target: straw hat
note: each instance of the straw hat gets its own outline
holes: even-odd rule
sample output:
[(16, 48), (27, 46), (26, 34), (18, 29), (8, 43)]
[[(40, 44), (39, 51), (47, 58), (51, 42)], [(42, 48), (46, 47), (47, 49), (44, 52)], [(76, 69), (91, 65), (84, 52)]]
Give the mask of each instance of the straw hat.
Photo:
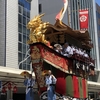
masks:
[(62, 46), (60, 44), (56, 44), (53, 46), (57, 48), (58, 47), (60, 49), (62, 49)]

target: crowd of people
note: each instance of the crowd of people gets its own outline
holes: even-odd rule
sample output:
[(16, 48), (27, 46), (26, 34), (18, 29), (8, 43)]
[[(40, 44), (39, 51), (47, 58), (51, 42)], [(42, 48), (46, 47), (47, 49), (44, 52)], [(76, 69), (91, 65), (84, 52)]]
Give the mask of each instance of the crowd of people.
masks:
[(80, 48), (78, 48), (72, 45), (71, 47), (68, 43), (66, 43), (62, 46), (59, 44), (55, 44), (54, 46), (54, 50), (59, 53), (63, 55), (64, 56), (71, 57), (75, 54), (80, 55), (78, 56), (82, 56), (88, 58), (89, 58), (89, 56), (87, 52), (85, 52), (87, 51)]

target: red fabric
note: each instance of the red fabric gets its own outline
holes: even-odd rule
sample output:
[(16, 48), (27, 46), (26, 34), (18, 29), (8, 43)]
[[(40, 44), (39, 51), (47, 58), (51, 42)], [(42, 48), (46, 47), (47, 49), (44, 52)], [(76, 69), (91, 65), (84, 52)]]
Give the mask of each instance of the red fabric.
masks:
[(66, 93), (66, 82), (65, 73), (59, 70), (57, 72), (57, 77), (56, 75), (57, 80), (56, 87), (56, 91), (57, 93), (65, 95)]
[(88, 29), (88, 10), (80, 10), (79, 13), (79, 17), (80, 25), (80, 29)]
[(60, 21), (62, 11), (60, 11), (56, 16), (55, 20), (56, 18), (56, 20), (59, 19)]
[(67, 59), (59, 56), (54, 53), (53, 53), (48, 50), (47, 50), (41, 46), (40, 48), (41, 50), (41, 54), (42, 58), (43, 58), (52, 63), (55, 64), (55, 65), (60, 67), (67, 71), (68, 70), (68, 66), (67, 63), (68, 63)]
[(66, 3), (66, 0), (63, 0), (64, 3)]
[(82, 84), (83, 88), (82, 86), (83, 90), (83, 97), (86, 98), (86, 83), (85, 79), (82, 79)]
[(73, 82), (74, 92), (74, 96), (75, 98), (79, 98), (79, 86), (78, 81), (78, 77), (74, 76), (73, 77)]
[(41, 58), (45, 59), (53, 64), (54, 64), (59, 67), (67, 71), (68, 71), (68, 62), (67, 58), (64, 58), (50, 51), (52, 50), (48, 49), (47, 49), (41, 45), (34, 45), (36, 46), (31, 46), (31, 59), (34, 60), (32, 59), (37, 59)]

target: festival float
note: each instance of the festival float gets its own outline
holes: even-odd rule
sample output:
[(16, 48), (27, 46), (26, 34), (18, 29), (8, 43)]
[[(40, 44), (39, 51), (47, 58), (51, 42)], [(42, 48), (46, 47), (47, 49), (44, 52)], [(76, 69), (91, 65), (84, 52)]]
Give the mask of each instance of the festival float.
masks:
[(48, 22), (43, 22), (41, 18), (45, 14), (40, 14), (42, 15), (35, 16), (28, 24), (27, 26), (29, 30), (30, 28), (29, 40), (27, 41), (30, 46), (30, 52), (32, 64), (32, 67), (34, 71), (36, 78), (37, 81), (40, 98), (45, 100), (46, 98), (46, 88), (45, 84), (44, 75), (42, 75), (43, 72), (46, 73), (46, 70), (51, 70), (54, 75), (57, 79), (56, 88), (57, 99), (59, 100), (60, 97), (63, 96), (71, 98), (80, 98), (85, 99), (88, 97), (88, 93), (87, 80), (89, 75), (94, 75), (94, 61), (90, 56), (88, 57), (81, 56), (75, 53), (70, 58), (62, 55), (54, 50), (53, 47), (54, 44), (60, 44), (62, 45), (67, 42), (77, 47), (85, 50), (89, 52), (93, 47), (92, 43), (91, 45), (91, 40), (89, 36), (89, 32), (87, 30), (85, 31), (74, 30), (62, 22), (62, 23), (58, 20), (57, 19), (54, 25), (53, 25)]
[[(53, 74), (57, 79), (56, 88), (56, 92), (57, 100), (60, 100), (60, 98), (64, 98), (64, 100), (68, 98), (72, 99), (73, 98), (84, 99), (88, 98), (88, 89), (87, 80), (89, 76), (90, 75), (94, 75), (94, 65), (95, 65), (94, 61), (91, 57), (90, 55), (90, 51), (93, 47), (93, 45), (91, 42), (91, 41), (88, 30), (74, 30), (64, 23), (62, 21), (64, 15), (68, 7), (68, 0), (63, 0), (64, 2), (64, 6), (56, 16), (56, 21), (54, 25), (53, 25), (48, 22), (43, 22), (41, 17), (45, 15), (43, 14), (36, 16), (28, 23), (27, 28), (30, 29), (29, 40), (27, 41), (30, 46), (30, 51), (32, 66), (33, 69), (36, 77), (38, 89), (40, 97), (41, 100), (46, 100), (47, 98), (47, 88), (45, 85), (45, 75), (49, 69), (50, 70), (51, 70)], [(57, 52), (54, 48), (55, 48), (55, 45), (60, 45), (61, 46), (65, 44), (66, 42), (77, 49), (75, 50), (83, 50), (88, 53), (88, 57), (86, 56), (81, 55), (75, 51), (72, 55), (73, 56), (69, 57)]]

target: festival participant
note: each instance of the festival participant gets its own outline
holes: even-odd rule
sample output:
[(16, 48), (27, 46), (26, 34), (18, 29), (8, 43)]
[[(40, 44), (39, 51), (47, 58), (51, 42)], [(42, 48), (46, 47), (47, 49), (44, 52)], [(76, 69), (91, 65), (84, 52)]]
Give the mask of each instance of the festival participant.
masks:
[(24, 84), (26, 87), (26, 100), (34, 100), (33, 85), (34, 86), (35, 85), (35, 81), (32, 77), (32, 74), (29, 74), (29, 78), (27, 80), (26, 76), (24, 76), (25, 80), (24, 78)]
[(61, 54), (62, 54), (62, 46), (59, 44), (55, 44), (54, 47), (55, 47), (55, 51)]
[(55, 87), (57, 79), (55, 77), (52, 73), (50, 69), (46, 75), (45, 79), (47, 88), (47, 94), (48, 100), (56, 100)]
[(83, 56), (84, 54), (83, 50), (81, 48), (79, 51), (80, 56)]
[(71, 47), (70, 47), (68, 43), (65, 43), (63, 47), (63, 54), (64, 56), (71, 57), (73, 55), (73, 51)]
[(73, 51), (73, 53), (74, 55), (76, 51), (75, 46), (72, 45), (71, 47)]
[(84, 50), (84, 55), (83, 56), (87, 58), (89, 58), (88, 53), (87, 55), (86, 50)]
[(79, 56), (80, 55), (79, 48), (76, 47), (75, 53)]

